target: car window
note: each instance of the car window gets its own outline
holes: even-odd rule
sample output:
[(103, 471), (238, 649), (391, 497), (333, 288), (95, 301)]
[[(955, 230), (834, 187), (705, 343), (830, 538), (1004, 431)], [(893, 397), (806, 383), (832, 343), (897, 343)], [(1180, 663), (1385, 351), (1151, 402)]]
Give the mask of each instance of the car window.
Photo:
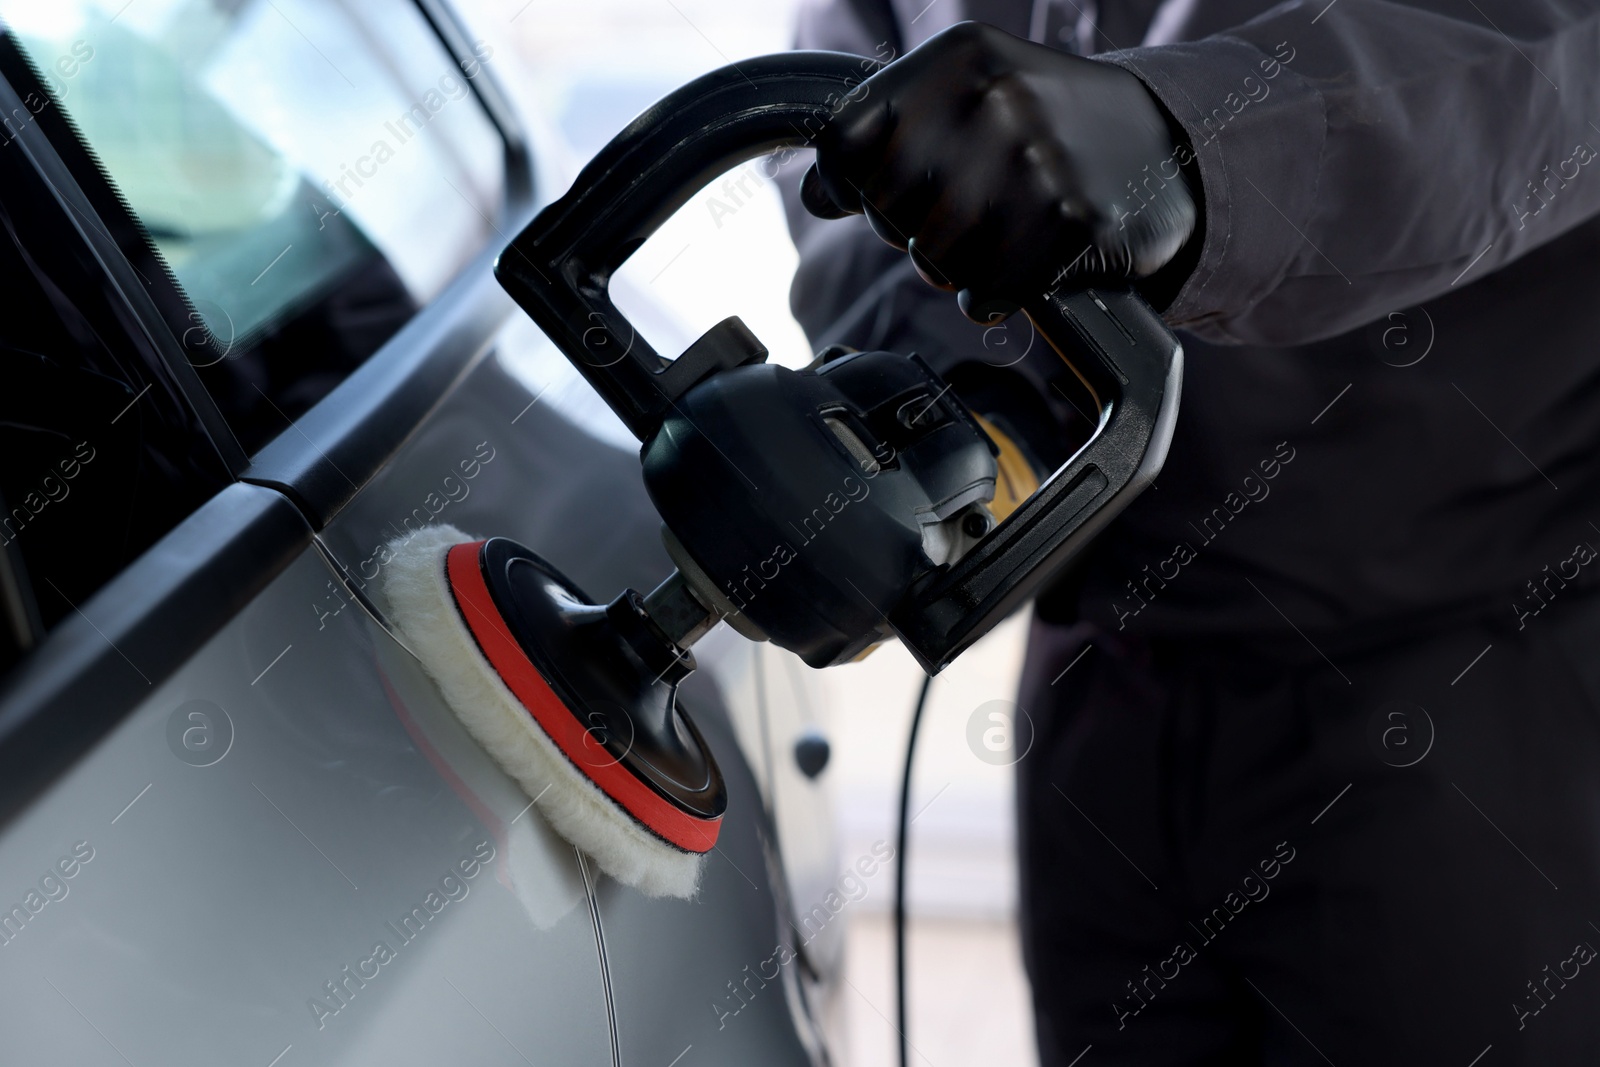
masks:
[(30, 60), (42, 89), (63, 112), (185, 298), (176, 324), (185, 351), (247, 451), (253, 452), (328, 391), (431, 299), (494, 235), (504, 189), (504, 143), (471, 90), (494, 51), (480, 41), (469, 59), (452, 58), (412, 0), (50, 0), (0, 0), (0, 15)]

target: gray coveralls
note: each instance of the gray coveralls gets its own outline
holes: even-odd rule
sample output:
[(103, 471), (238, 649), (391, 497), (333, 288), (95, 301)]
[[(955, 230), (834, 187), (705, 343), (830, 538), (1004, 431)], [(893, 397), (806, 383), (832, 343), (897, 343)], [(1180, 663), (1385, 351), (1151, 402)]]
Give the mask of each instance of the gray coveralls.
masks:
[[(870, 55), (903, 50), (968, 17), (1134, 71), (1184, 127), (1197, 152), (1207, 208), (1199, 266), (1166, 313), (1187, 349), (1183, 404), (1165, 473), (1101, 540), (1090, 562), (1039, 600), (1020, 699), (1038, 735), (1017, 769), (1023, 928), (1043, 1063), (1080, 1064), (1597, 1064), (1600, 1056), (1600, 623), (1600, 105), (1600, 3), (1595, 0), (1290, 0), (1080, 0), (820, 0), (802, 14), (798, 44)], [(791, 225), (802, 255), (791, 303), (813, 342), (919, 352), (942, 370), (993, 359), (994, 342), (856, 219), (824, 223), (803, 214), (790, 189)]]

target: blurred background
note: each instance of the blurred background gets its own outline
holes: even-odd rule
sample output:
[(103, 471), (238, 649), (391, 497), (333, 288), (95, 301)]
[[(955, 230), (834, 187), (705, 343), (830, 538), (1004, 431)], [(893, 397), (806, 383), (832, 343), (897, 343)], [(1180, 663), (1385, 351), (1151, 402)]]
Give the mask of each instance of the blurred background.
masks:
[[(912, 1059), (931, 1064), (1034, 1062), (1028, 994), (1017, 948), (1011, 769), (979, 759), (969, 744), (969, 720), (986, 718), (990, 701), (1014, 699), (1025, 621), (1016, 617), (936, 679), (924, 721), (913, 788), (909, 889)], [(564, 191), (584, 162), (641, 110), (679, 85), (718, 66), (790, 47), (798, 5), (794, 0), (584, 0), (460, 0), (473, 32), (495, 50), (490, 62), (533, 123), (546, 196)], [(752, 163), (690, 201), (619, 273), (626, 287), (617, 301), (663, 351), (676, 351), (726, 315), (739, 314), (783, 364), (798, 366), (812, 358), (803, 334), (788, 312), (787, 290), (796, 262), (776, 186)], [(841, 824), (842, 864), (868, 853), (874, 841), (892, 842), (905, 737), (922, 673), (899, 646), (890, 644), (860, 664), (813, 673), (833, 757), (825, 774)], [(873, 1067), (896, 1060), (892, 955), (892, 873), (870, 878), (866, 897), (848, 908), (847, 979), (837, 1011), (836, 1054), (848, 1067)], [(604, 422), (610, 412), (596, 404), (593, 418)], [(618, 443), (633, 444), (617, 425)]]

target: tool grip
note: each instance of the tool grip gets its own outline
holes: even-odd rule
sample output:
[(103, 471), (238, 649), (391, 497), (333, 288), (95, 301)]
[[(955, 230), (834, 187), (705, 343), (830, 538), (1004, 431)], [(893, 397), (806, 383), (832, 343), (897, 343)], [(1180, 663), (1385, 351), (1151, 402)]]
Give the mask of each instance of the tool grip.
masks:
[[(839, 53), (798, 51), (747, 60), (712, 72), (676, 90), (643, 112), (585, 166), (568, 193), (542, 211), (501, 254), (495, 266), (498, 280), (576, 366), (642, 442), (653, 433), (677, 396), (716, 366), (675, 367), (653, 350), (609, 299), (609, 277), (667, 219), (713, 178), (757, 156), (806, 146), (846, 102), (862, 94), (864, 81), (882, 65), (873, 60)], [(758, 341), (746, 334), (717, 356), (727, 365), (765, 358)]]
[(1022, 309), (1040, 336), (1079, 377), (1096, 404), (1099, 425), (1088, 442), (954, 566), (934, 572), (909, 593), (889, 615), (890, 624), (927, 671), (937, 672), (1034, 594), (1155, 479), (1162, 466), (1175, 424), (1182, 377), (1182, 347), (1157, 313), (1132, 289), (1052, 291), (1025, 302)]

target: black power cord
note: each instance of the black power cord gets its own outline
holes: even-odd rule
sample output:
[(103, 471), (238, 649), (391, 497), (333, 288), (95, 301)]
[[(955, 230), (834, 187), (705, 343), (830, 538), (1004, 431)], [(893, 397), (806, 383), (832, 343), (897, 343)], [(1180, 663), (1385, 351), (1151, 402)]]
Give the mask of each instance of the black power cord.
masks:
[(909, 826), (908, 816), (914, 755), (919, 728), (933, 680), (933, 675), (927, 675), (923, 681), (915, 704), (908, 734), (902, 779), (897, 834), (896, 871), (894, 905), (895, 941), (895, 975), (900, 1067), (909, 1067), (908, 1011), (906, 987), (906, 951), (905, 896)]

